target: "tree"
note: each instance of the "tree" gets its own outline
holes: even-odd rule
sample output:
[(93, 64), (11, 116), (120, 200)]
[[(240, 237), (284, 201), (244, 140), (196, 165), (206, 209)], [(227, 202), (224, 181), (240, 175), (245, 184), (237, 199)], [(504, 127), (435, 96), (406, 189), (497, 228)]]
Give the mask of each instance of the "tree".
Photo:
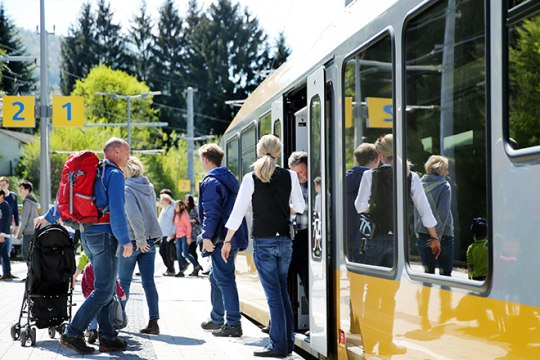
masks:
[(271, 69), (275, 69), (279, 68), (282, 64), (286, 62), (291, 52), (286, 43), (286, 39), (283, 32), (280, 32), (276, 41), (275, 50), (274, 54), (272, 58), (272, 63), (270, 67)]
[(61, 90), (64, 95), (70, 95), (77, 79), (85, 78), (91, 70), (98, 62), (94, 49), (95, 29), (95, 22), (90, 3), (85, 3), (82, 8), (76, 25), (70, 27), (68, 34), (63, 40), (61, 46), (61, 63), (60, 86)]
[(98, 63), (107, 65), (114, 69), (127, 70), (128, 66), (127, 63), (126, 50), (124, 44), (124, 37), (121, 33), (121, 25), (113, 23), (113, 13), (110, 7), (110, 3), (107, 3), (106, 0), (99, 0), (96, 18), (96, 29), (94, 47), (94, 51), (98, 59)]
[(150, 73), (150, 65), (153, 53), (154, 39), (152, 33), (154, 25), (147, 11), (146, 2), (142, 0), (139, 9), (139, 13), (134, 16), (132, 20), (132, 24), (128, 32), (129, 34), (127, 38), (128, 41), (131, 46), (129, 50), (129, 61), (131, 65), (130, 73), (131, 72), (136, 75), (139, 80), (144, 81), (148, 81)]
[[(23, 61), (12, 61), (10, 62), (3, 62), (0, 71), (1, 76), (0, 79), (3, 91), (10, 95), (22, 94), (26, 94), (34, 90), (36, 80), (33, 76), (34, 64)], [(3, 3), (0, 3), (0, 46), (7, 56), (26, 55), (26, 50), (24, 45), (17, 33), (16, 28), (11, 19), (7, 17)]]

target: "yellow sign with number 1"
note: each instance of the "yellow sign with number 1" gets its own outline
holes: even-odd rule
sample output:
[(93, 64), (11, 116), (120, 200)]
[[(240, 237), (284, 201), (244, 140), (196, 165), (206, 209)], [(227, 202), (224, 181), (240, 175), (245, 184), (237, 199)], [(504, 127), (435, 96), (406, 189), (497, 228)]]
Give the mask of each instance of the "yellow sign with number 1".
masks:
[(84, 101), (82, 96), (53, 96), (52, 107), (52, 125), (55, 127), (84, 127)]
[(4, 106), (3, 119), (3, 126), (6, 127), (27, 128), (31, 128), (35, 127), (35, 98), (32, 96), (4, 96), (3, 99)]

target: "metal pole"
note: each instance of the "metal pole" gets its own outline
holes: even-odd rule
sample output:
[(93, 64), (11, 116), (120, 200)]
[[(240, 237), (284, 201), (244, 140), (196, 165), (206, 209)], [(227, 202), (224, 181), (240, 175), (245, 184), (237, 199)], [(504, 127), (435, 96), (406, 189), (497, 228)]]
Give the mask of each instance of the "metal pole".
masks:
[(194, 143), (194, 122), (193, 99), (193, 91), (194, 91), (192, 87), (188, 87), (187, 92), (187, 131), (188, 153), (188, 177), (190, 184), (191, 192), (193, 193), (194, 186), (195, 182), (194, 177), (194, 163), (193, 159)]
[(128, 143), (131, 149), (131, 97), (129, 96), (126, 97), (127, 101), (127, 125), (128, 139)]
[(46, 212), (51, 201), (50, 186), (51, 182), (50, 161), (50, 150), (48, 118), (48, 85), (47, 72), (48, 68), (47, 61), (47, 34), (45, 26), (45, 11), (44, 0), (40, 0), (40, 104), (38, 116), (40, 117), (40, 123), (41, 137), (40, 141), (41, 145), (40, 166), (40, 203), (42, 212)]

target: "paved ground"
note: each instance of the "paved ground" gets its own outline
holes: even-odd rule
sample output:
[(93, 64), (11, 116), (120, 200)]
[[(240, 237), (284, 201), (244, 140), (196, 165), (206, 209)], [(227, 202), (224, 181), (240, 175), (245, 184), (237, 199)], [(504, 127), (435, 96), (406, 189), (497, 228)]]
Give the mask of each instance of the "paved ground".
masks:
[[(129, 326), (121, 332), (120, 336), (128, 339), (129, 349), (122, 353), (96, 353), (92, 355), (81, 356), (59, 344), (57, 334), (55, 339), (50, 339), (46, 329), (37, 329), (37, 343), (35, 347), (22, 347), (20, 341), (13, 341), (10, 334), (10, 326), (17, 321), (24, 293), (24, 283), (20, 281), (0, 281), (0, 359), (5, 360), (39, 359), (80, 358), (147, 359), (179, 359), (200, 360), (207, 359), (226, 360), (253, 359), (253, 351), (262, 349), (268, 342), (267, 338), (258, 327), (245, 318), (241, 319), (244, 334), (240, 339), (226, 338), (218, 338), (200, 328), (200, 323), (207, 319), (211, 307), (209, 300), (210, 285), (207, 277), (202, 276), (197, 278), (186, 277), (180, 278), (163, 277), (161, 274), (163, 267), (160, 259), (156, 259), (156, 283), (160, 297), (159, 302), (161, 318), (159, 322), (161, 334), (157, 336), (141, 335), (138, 330), (145, 326), (148, 320), (148, 312), (143, 291), (139, 277), (135, 277), (131, 289), (131, 295), (127, 308)], [(21, 262), (13, 262), (13, 273), (21, 278), (25, 276), (25, 265)], [(74, 303), (80, 303), (84, 300), (78, 282), (74, 297)], [(293, 353), (288, 359), (302, 359), (297, 354)], [(186, 275), (192, 270), (188, 268)]]

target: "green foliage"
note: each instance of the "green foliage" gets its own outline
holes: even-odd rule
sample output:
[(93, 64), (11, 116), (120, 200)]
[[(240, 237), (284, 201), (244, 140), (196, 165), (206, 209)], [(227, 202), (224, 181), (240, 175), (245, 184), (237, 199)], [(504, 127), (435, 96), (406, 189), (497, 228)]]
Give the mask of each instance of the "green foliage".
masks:
[(509, 57), (510, 91), (509, 106), (510, 124), (509, 128), (511, 137), (515, 139), (521, 148), (540, 145), (540, 123), (538, 115), (540, 111), (540, 73), (538, 70), (540, 67), (540, 35), (540, 15), (529, 20), (525, 20), (521, 27), (516, 28), (516, 37), (515, 41), (510, 49)]
[(285, 63), (291, 52), (286, 43), (286, 39), (283, 32), (280, 32), (277, 41), (276, 39), (275, 49), (274, 56), (273, 54), (271, 69), (276, 69), (284, 63)]
[(127, 40), (131, 46), (129, 51), (129, 60), (131, 67), (130, 71), (137, 76), (138, 79), (142, 81), (147, 81), (149, 80), (151, 64), (153, 56), (154, 39), (152, 33), (154, 26), (151, 17), (146, 8), (146, 4), (143, 0), (140, 5), (139, 9), (139, 13), (133, 16), (131, 26), (128, 32)]

